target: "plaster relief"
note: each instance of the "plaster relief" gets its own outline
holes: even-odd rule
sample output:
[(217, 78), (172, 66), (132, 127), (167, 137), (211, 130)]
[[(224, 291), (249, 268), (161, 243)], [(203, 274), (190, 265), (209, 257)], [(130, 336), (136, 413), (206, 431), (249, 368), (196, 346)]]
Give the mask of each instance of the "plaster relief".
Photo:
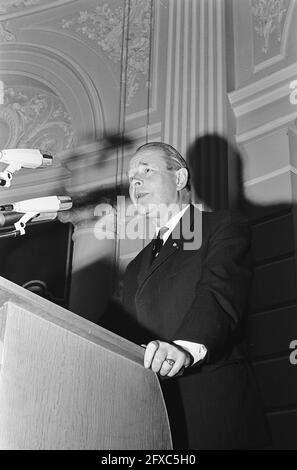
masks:
[(34, 87), (26, 86), (13, 86), (6, 87), (4, 82), (4, 103), (0, 107), (0, 148), (39, 148), (50, 153), (55, 154), (63, 150), (71, 148), (74, 138), (71, 121), (71, 118), (64, 105), (54, 93)]
[(68, 30), (72, 34), (80, 37), (94, 45), (104, 54), (115, 70), (116, 76), (121, 77), (121, 83), (126, 85), (126, 104), (129, 105), (132, 99), (136, 94), (139, 89), (141, 81), (146, 81), (148, 72), (150, 48), (150, 27), (151, 3), (146, 0), (131, 0), (129, 15), (127, 59), (123, 61), (126, 53), (126, 48), (124, 18), (127, 13), (128, 7), (124, 12), (125, 2), (121, 1), (111, 3), (111, 2), (102, 1), (96, 8), (79, 11), (79, 13), (71, 18), (62, 19), (61, 26), (64, 30)]
[(24, 9), (28, 7), (31, 7), (36, 6), (42, 4), (46, 4), (54, 0), (1, 0), (0, 5), (0, 14), (7, 13), (12, 13), (23, 10)]
[(17, 41), (15, 35), (11, 32), (9, 31), (7, 23), (0, 23), (0, 43)]
[(285, 21), (290, 1), (288, 0), (251, 0), (251, 8), (253, 29), (254, 65), (256, 65), (270, 58), (280, 54), (281, 48), (281, 44)]

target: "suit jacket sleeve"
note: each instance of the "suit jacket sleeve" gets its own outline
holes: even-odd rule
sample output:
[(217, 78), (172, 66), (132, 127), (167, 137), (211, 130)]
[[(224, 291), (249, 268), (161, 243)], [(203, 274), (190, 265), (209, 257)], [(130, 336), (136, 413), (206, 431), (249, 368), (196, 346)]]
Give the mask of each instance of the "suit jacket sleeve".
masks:
[(202, 274), (196, 288), (195, 296), (190, 308), (186, 314), (181, 325), (176, 333), (176, 339), (192, 341), (205, 345), (208, 351), (208, 358), (225, 350), (227, 345), (231, 341), (233, 336), (241, 325), (247, 306), (249, 287), (251, 277), (250, 248), (250, 232), (248, 224), (245, 219), (237, 217), (230, 213), (227, 217), (214, 224), (211, 228), (202, 264)]

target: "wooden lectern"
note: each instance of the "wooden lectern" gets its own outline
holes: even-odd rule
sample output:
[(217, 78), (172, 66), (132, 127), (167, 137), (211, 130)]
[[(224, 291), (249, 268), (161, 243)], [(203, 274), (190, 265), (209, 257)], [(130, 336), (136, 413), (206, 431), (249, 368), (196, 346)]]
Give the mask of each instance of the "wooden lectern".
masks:
[(0, 277), (0, 449), (129, 449), (172, 449), (172, 444), (166, 409), (157, 376), (143, 367), (143, 349), (136, 345)]

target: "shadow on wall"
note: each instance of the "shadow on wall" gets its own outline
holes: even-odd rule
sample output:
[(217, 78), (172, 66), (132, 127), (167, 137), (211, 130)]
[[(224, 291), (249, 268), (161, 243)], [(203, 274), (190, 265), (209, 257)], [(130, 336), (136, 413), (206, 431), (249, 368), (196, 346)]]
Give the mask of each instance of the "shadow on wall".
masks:
[(271, 429), (275, 448), (296, 448), (295, 435), (295, 419), (289, 409), (296, 409), (297, 403), (296, 397), (297, 379), (293, 366), (289, 361), (291, 340), (296, 339), (297, 324), (296, 307), (297, 293), (296, 284), (296, 258), (294, 234), (294, 218), (296, 207), (292, 202), (267, 204), (249, 200), (244, 194), (242, 158), (237, 149), (227, 142), (227, 140), (217, 135), (206, 135), (197, 139), (190, 147), (187, 154), (187, 160), (191, 171), (192, 183), (196, 197), (196, 202), (202, 202), (207, 210), (228, 209), (228, 191), (231, 208), (239, 211), (249, 219), (251, 228), (251, 244), (254, 272), (249, 303), (248, 330), (248, 347), (258, 381)]
[[(296, 296), (292, 266), (288, 267), (280, 263), (272, 268), (267, 266), (282, 256), (287, 256), (294, 253), (294, 237), (292, 221), (293, 205), (288, 203), (259, 204), (249, 200), (244, 196), (242, 159), (238, 151), (224, 137), (209, 134), (196, 139), (189, 148), (186, 157), (190, 169), (192, 189), (194, 193), (194, 202), (203, 203), (204, 210), (237, 209), (249, 218), (252, 232), (252, 250), (255, 267), (255, 274), (251, 294), (250, 313), (257, 313), (280, 306), (284, 302), (288, 300), (296, 300)], [(101, 282), (98, 288), (105, 292), (112, 292), (124, 273), (115, 272), (115, 267), (107, 267), (107, 259), (105, 259), (97, 262), (89, 269), (93, 273), (102, 271)], [(122, 194), (128, 195), (128, 187), (109, 189), (97, 194), (96, 203), (103, 200), (108, 201), (114, 206), (117, 195)], [(251, 343), (252, 352), (256, 357), (263, 356), (258, 344)], [(88, 197), (93, 197), (93, 194), (82, 196), (82, 201)], [(94, 282), (93, 274), (85, 275)], [(111, 275), (103, 275), (112, 271)], [(111, 285), (106, 281), (111, 279)], [(109, 322), (112, 327), (113, 322)]]
[[(241, 156), (237, 150), (223, 138), (217, 135), (207, 135), (197, 139), (190, 147), (187, 154), (187, 159), (191, 174), (191, 178), (197, 202), (201, 202), (208, 210), (233, 209), (238, 210), (249, 219), (252, 232), (252, 249), (255, 272), (254, 284), (252, 289), (250, 311), (255, 313), (282, 305), (283, 302), (296, 300), (296, 287), (293, 294), (286, 298), (286, 286), (289, 278), (282, 275), (277, 276), (277, 285), (275, 285), (275, 279), (276, 271), (270, 274), (265, 270), (265, 276), (261, 275), (265, 265), (281, 259), (282, 256), (287, 257), (294, 254), (294, 241), (293, 218), (294, 205), (290, 202), (284, 203), (263, 204), (252, 201), (245, 197), (243, 182), (243, 165)], [(232, 200), (229, 205), (227, 199)]]

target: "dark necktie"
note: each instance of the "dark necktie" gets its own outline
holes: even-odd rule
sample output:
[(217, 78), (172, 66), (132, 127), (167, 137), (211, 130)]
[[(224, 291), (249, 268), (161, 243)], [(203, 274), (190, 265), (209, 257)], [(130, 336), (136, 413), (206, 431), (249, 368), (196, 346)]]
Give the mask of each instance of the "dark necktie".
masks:
[(166, 227), (161, 227), (155, 240), (152, 253), (152, 261), (157, 258), (162, 247), (164, 243), (163, 236), (168, 229), (169, 231), (168, 227), (164, 226)]

